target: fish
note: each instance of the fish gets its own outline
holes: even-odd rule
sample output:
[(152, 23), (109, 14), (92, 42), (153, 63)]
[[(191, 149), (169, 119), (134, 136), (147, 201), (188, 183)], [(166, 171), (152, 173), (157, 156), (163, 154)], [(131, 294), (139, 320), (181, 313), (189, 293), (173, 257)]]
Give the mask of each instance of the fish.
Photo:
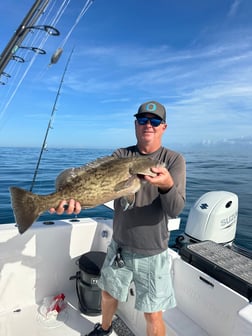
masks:
[[(94, 208), (94, 207), (119, 198), (123, 199), (122, 203), (126, 210), (132, 208), (134, 204), (135, 192), (139, 191), (144, 180), (143, 175), (156, 176), (152, 169), (154, 167), (163, 167), (164, 163), (145, 156), (128, 157), (118, 158), (111, 156), (107, 156), (98, 159), (83, 166), (73, 168), (69, 168), (61, 172), (56, 179), (55, 184), (55, 192), (45, 195), (37, 194), (15, 186), (10, 187), (11, 203), (18, 229), (21, 235), (38, 219), (41, 214), (51, 208), (57, 208), (60, 202), (65, 199), (68, 204), (70, 199), (74, 199), (81, 204), (82, 209)], [(129, 205), (124, 206), (127, 202)]]

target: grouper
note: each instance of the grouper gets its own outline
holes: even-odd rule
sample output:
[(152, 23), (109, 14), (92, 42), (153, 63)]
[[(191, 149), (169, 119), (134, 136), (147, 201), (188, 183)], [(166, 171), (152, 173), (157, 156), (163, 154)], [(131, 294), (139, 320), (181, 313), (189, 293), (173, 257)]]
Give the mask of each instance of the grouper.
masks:
[(10, 187), (11, 201), (14, 214), (18, 229), (21, 234), (25, 232), (37, 219), (41, 214), (51, 208), (58, 208), (60, 201), (74, 199), (80, 202), (82, 209), (92, 208), (115, 199), (122, 198), (125, 209), (129, 209), (134, 205), (135, 193), (141, 188), (141, 184), (143, 180), (143, 175), (156, 176), (152, 169), (154, 167), (161, 167), (165, 165), (157, 160), (143, 156), (139, 156), (128, 158), (116, 158), (112, 156), (108, 156), (82, 166), (74, 168), (69, 168), (60, 173), (55, 181), (56, 191), (50, 194), (44, 195), (36, 194), (18, 187)]

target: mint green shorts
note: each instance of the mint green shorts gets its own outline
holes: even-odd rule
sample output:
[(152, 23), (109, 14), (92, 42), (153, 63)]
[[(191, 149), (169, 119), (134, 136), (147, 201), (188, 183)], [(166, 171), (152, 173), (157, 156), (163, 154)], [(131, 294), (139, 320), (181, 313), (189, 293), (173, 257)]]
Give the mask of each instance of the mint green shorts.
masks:
[(126, 302), (128, 297), (129, 289), (132, 282), (135, 284), (135, 308), (140, 311), (145, 312), (156, 312), (168, 309), (174, 307), (176, 304), (172, 282), (170, 271), (170, 258), (167, 250), (157, 255), (151, 256), (146, 256), (122, 250), (121, 254), (124, 262), (124, 266), (120, 268), (116, 266), (114, 262), (117, 249), (117, 245), (113, 240), (108, 248), (107, 255), (101, 271), (101, 276), (98, 282), (99, 287), (121, 302)]

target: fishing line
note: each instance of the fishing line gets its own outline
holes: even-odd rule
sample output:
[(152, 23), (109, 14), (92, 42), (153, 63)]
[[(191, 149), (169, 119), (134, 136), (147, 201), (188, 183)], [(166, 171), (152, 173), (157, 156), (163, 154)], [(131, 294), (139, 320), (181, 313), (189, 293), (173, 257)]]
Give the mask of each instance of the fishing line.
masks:
[(2, 119), (8, 107), (15, 95), (18, 89), (22, 83), (28, 72), (30, 68), (34, 62), (36, 57), (36, 55), (35, 55), (30, 62), (27, 68), (23, 74), (17, 85), (11, 95), (0, 114), (0, 119)]
[[(11, 66), (9, 68), (9, 73), (13, 73), (15, 74), (10, 76), (13, 78), (13, 84), (15, 83), (15, 89), (11, 92), (11, 87), (8, 88), (7, 96), (7, 100), (4, 105), (2, 99), (2, 104), (3, 108), (1, 108), (0, 116), (0, 120), (3, 119), (4, 115), (19, 88), (29, 71), (39, 53), (34, 53), (32, 59), (24, 62), (29, 62), (27, 67), (17, 84), (15, 82), (16, 81), (20, 71), (21, 71), (19, 62), (11, 62)], [(40, 38), (41, 32), (44, 36), (40, 43), (37, 48), (42, 50), (47, 40), (50, 36), (50, 34), (46, 34), (36, 29), (31, 29), (30, 34), (28, 34), (24, 41), (28, 45), (36, 45)], [(71, 0), (65, 0), (61, 5), (58, 11), (54, 17), (49, 20), (49, 25), (54, 26), (59, 20), (62, 16)], [(43, 25), (47, 22), (48, 26), (48, 19), (53, 10), (56, 3), (55, 1), (51, 7), (51, 9), (49, 5), (46, 9), (48, 9), (48, 14), (44, 17), (39, 17), (36, 23)], [(29, 54), (31, 50), (25, 46), (18, 48), (19, 53), (18, 57), (25, 60), (29, 59)]]
[(65, 0), (60, 7), (54, 18), (51, 22), (50, 24), (53, 26), (55, 26), (58, 22), (62, 16), (69, 4), (71, 0)]
[[(49, 16), (57, 2), (56, 0), (50, 9), (46, 19), (46, 22), (49, 22), (50, 26), (56, 26), (59, 21), (67, 8), (71, 0), (65, 0), (61, 5), (58, 11), (55, 16), (50, 20), (49, 21)], [(48, 64), (46, 64), (43, 68), (38, 74), (36, 78), (40, 79), (43, 78), (48, 70)]]
[[(11, 91), (8, 90), (7, 100), (3, 107), (0, 112), (0, 120), (4, 118), (5, 113), (19, 88), (27, 75), (36, 58), (38, 55), (38, 53), (33, 54), (33, 56), (30, 61), (26, 61), (29, 57), (29, 53), (34, 49), (24, 46), (17, 49), (21, 54), (15, 55), (26, 62), (29, 62), (23, 74), (16, 85), (10, 96), (9, 95)], [(54, 1), (52, 6), (48, 5), (45, 11), (46, 15), (38, 18), (37, 23), (41, 22), (41, 25), (45, 25), (45, 23), (49, 21), (49, 25), (53, 27), (58, 23), (71, 1), (72, 0), (64, 0), (61, 4), (56, 14), (49, 20), (57, 1)], [(84, 5), (81, 11), (77, 17), (73, 25), (66, 36), (61, 45), (61, 49), (55, 50), (58, 52), (55, 63), (57, 62), (63, 50), (63, 48), (81, 19), (85, 14), (92, 4), (93, 4), (94, 0), (87, 0)], [(41, 31), (35, 29), (31, 29), (31, 34), (27, 36), (25, 40), (24, 40), (27, 45), (36, 45), (37, 41), (40, 39)], [(45, 34), (40, 43), (35, 49), (42, 50), (46, 42), (50, 35), (51, 34)], [(13, 77), (13, 81), (15, 81), (20, 71), (20, 66), (19, 62), (15, 62), (12, 68), (13, 70), (17, 69)], [(39, 74), (38, 78), (42, 78), (49, 67), (46, 67), (44, 71)]]
[[(20, 79), (11, 95), (7, 101), (3, 109), (0, 113), (0, 120), (2, 119), (6, 111), (14, 97), (19, 88), (22, 83), (24, 79), (28, 73), (35, 60), (38, 55), (38, 53), (34, 53), (32, 58), (29, 62), (26, 68), (26, 69)], [(46, 40), (42, 41), (39, 46), (38, 48), (42, 49), (46, 41), (49, 36), (47, 36)], [(28, 51), (26, 49), (25, 55), (27, 55), (28, 53)], [(25, 57), (27, 56), (23, 56)]]
[(80, 20), (84, 15), (92, 4), (94, 0), (87, 0), (78, 16), (75, 21), (75, 22), (72, 27), (69, 31), (62, 43), (60, 47), (55, 51), (51, 58), (51, 62), (50, 62), (49, 66), (53, 64), (57, 63), (63, 51), (63, 48), (75, 28), (78, 24)]
[[(67, 42), (71, 35), (73, 31), (76, 27), (81, 19), (85, 14), (92, 4), (93, 4), (94, 0), (87, 0), (84, 5), (76, 19), (73, 25), (66, 36), (62, 42), (58, 47), (52, 56), (49, 65), (50, 66), (53, 64), (57, 63), (63, 51), (63, 48)], [(55, 26), (58, 21), (61, 17), (66, 8), (69, 4), (70, 0), (66, 1), (63, 5), (62, 3), (62, 8), (59, 9), (58, 13), (55, 17), (54, 21), (50, 22), (52, 26)], [(40, 78), (44, 77), (45, 74), (48, 70), (48, 66), (41, 71), (38, 77)]]
[(95, 0), (87, 0), (85, 4), (72, 27), (68, 33), (63, 41), (62, 45), (61, 47), (63, 48), (73, 31), (81, 19), (90, 7), (94, 1)]
[(67, 62), (64, 69), (56, 96), (52, 110), (51, 115), (49, 120), (48, 125), (40, 152), (39, 158), (35, 169), (33, 179), (31, 184), (30, 191), (32, 191), (34, 186), (39, 168), (39, 167), (43, 153), (46, 149), (47, 145), (47, 143), (46, 143), (49, 132), (49, 131), (52, 127), (52, 123), (54, 118), (54, 115), (57, 109), (56, 108), (57, 103), (60, 95), (61, 88), (63, 84), (64, 78), (73, 53), (73, 49), (70, 54), (68, 58)]

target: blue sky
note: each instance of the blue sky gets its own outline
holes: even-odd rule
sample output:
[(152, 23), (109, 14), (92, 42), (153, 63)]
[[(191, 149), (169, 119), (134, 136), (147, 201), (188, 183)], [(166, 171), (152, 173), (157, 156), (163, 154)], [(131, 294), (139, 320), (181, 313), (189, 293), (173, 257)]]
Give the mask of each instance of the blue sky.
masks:
[[(13, 76), (5, 81), (7, 85), (0, 85), (0, 146), (40, 146), (44, 138), (61, 78), (68, 58), (73, 48), (73, 52), (57, 105), (57, 109), (47, 141), (48, 147), (107, 147), (111, 148), (130, 145), (135, 143), (133, 115), (142, 102), (154, 99), (166, 105), (168, 126), (163, 143), (168, 146), (206, 141), (215, 141), (252, 135), (252, 1), (246, 0), (95, 0), (84, 16), (80, 20), (66, 42), (67, 37), (86, 1), (87, 0), (72, 0), (55, 26), (62, 33), (58, 36), (50, 36), (42, 47), (47, 54), (34, 56), (33, 51), (19, 50), (17, 54), (25, 55), (26, 62), (22, 64), (11, 61), (5, 71)], [(0, 53), (2, 51), (35, 0), (7, 0), (0, 3)], [(29, 34), (23, 42), (23, 46), (39, 46), (46, 34), (40, 33)], [(58, 10), (50, 5), (41, 20), (49, 25), (55, 17)], [(57, 64), (49, 66), (51, 55), (64, 44), (63, 53)], [(59, 7), (63, 0), (52, 1)]]

